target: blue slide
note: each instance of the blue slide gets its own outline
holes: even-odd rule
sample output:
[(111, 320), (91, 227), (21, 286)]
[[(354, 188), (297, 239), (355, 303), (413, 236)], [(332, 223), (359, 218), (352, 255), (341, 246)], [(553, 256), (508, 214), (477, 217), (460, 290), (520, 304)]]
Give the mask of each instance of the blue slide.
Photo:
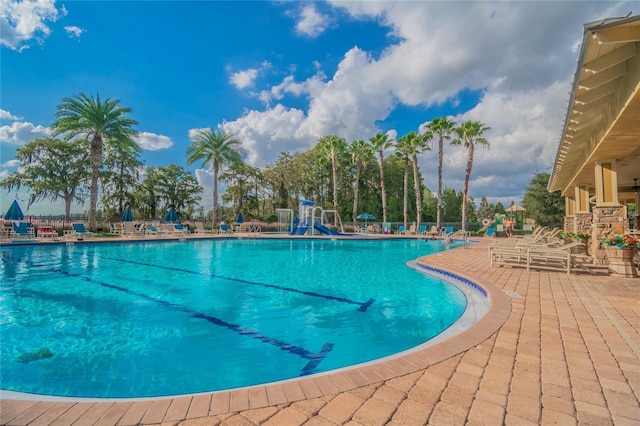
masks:
[(293, 221), (292, 228), (290, 234), (291, 235), (304, 235), (309, 227), (309, 225), (303, 222), (301, 223), (298, 217), (295, 217)]
[(313, 227), (321, 233), (327, 235), (338, 235), (342, 236), (353, 235), (351, 234), (344, 234), (331, 229), (321, 224), (317, 224)]

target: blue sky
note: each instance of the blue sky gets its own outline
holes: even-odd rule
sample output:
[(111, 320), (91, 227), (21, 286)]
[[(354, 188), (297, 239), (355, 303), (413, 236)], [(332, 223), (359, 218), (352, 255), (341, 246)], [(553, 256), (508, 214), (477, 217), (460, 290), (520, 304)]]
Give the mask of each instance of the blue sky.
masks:
[[(93, 1), (13, 0), (0, 2), (0, 179), (16, 171), (15, 150), (31, 140), (46, 136), (61, 98), (81, 93), (119, 99), (122, 106), (131, 107), (141, 133), (137, 140), (143, 150), (142, 159), (148, 167), (176, 163), (186, 168), (185, 154), (192, 130), (213, 126), (235, 134), (249, 152), (249, 163), (260, 167), (274, 161), (282, 151), (299, 151), (311, 147), (322, 135), (337, 134), (349, 140), (367, 139), (380, 130), (401, 136), (438, 116), (449, 115), (457, 121), (479, 120), (489, 125), (490, 150), (476, 152), (469, 193), (478, 200), (483, 194), (493, 201), (519, 201), (533, 173), (550, 169), (558, 146), (585, 22), (640, 12), (640, 2), (412, 2), (184, 1)], [(467, 153), (462, 148), (445, 147), (444, 185), (461, 190)], [(420, 163), (427, 187), (436, 189), (436, 150), (422, 155)], [(211, 170), (189, 166), (204, 187), (203, 206), (211, 208)], [(62, 203), (39, 203), (28, 208), (31, 214), (62, 214)], [(0, 197), (2, 213), (17, 195), (25, 210), (28, 194), (2, 191)]]

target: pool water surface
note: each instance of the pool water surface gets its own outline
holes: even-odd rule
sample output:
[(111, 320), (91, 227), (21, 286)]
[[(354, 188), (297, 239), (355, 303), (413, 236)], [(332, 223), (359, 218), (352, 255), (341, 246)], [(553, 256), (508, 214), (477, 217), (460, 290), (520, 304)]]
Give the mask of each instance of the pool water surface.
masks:
[(440, 334), (461, 316), (467, 303), (464, 294), (455, 286), (405, 266), (407, 261), (448, 248), (439, 242), (414, 239), (375, 240), (247, 239), (208, 240), (3, 247), (0, 265), (0, 315), (1, 359), (0, 380), (2, 389), (44, 395), (101, 398), (126, 398), (176, 395), (230, 389), (283, 380), (341, 368), (385, 357), (417, 346)]

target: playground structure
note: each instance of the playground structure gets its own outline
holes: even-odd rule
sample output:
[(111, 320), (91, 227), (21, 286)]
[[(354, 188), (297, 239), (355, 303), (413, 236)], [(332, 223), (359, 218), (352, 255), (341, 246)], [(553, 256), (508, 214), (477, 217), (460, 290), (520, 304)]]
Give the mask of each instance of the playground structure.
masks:
[[(299, 203), (298, 216), (295, 215), (293, 209), (277, 209), (276, 211), (278, 218), (278, 233), (287, 233), (291, 235), (315, 235), (319, 234), (328, 235), (345, 235), (343, 225), (339, 213), (334, 210), (325, 210), (318, 206), (311, 200), (303, 200)], [(329, 215), (333, 215), (334, 223), (338, 224), (340, 232), (329, 228), (326, 224), (330, 223), (329, 219)]]

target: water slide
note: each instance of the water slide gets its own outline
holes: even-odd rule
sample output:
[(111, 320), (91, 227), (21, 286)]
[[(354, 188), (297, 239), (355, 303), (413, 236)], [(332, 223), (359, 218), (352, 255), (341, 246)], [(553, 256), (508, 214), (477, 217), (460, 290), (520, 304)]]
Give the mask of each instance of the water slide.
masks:
[(350, 234), (344, 234), (331, 229), (321, 224), (317, 224), (313, 227), (321, 233), (325, 235), (339, 235), (343, 236), (352, 235)]
[(309, 227), (309, 225), (304, 222), (301, 222), (298, 217), (295, 217), (293, 221), (292, 228), (290, 234), (291, 235), (304, 235)]

